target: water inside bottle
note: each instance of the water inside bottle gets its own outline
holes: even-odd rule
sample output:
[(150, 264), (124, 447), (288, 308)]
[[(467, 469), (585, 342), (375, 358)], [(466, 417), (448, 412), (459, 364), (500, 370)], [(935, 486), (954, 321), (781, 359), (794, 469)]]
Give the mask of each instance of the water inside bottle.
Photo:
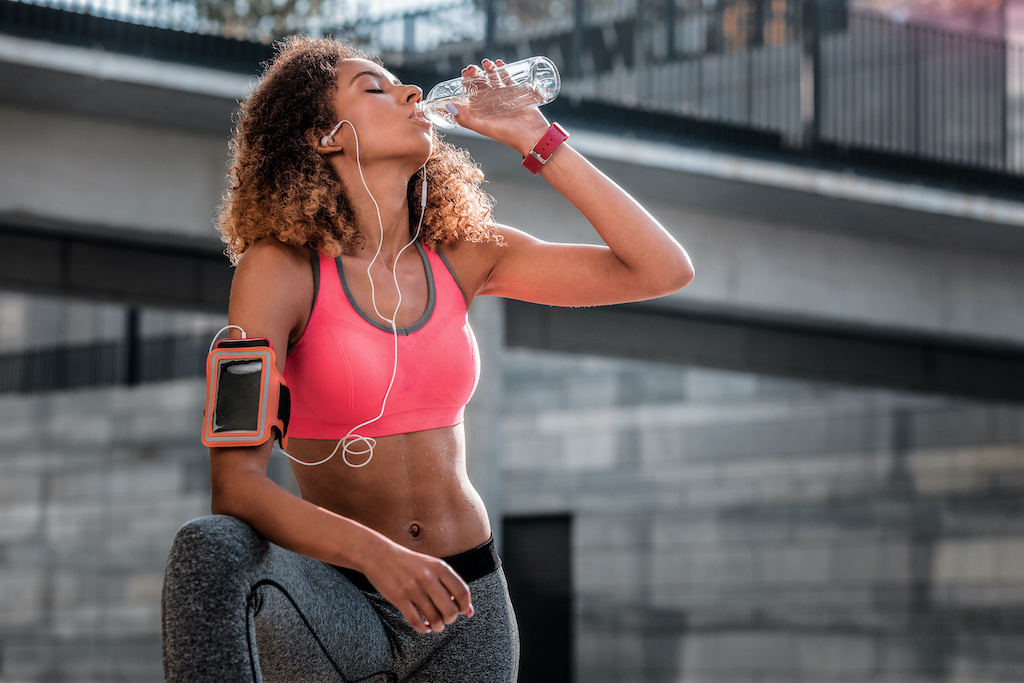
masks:
[(452, 128), (457, 125), (445, 106), (450, 101), (465, 108), (472, 114), (481, 118), (490, 117), (532, 106), (539, 106), (547, 101), (544, 96), (528, 83), (510, 86), (494, 88), (479, 88), (472, 92), (422, 102), (418, 104), (419, 109), (430, 122), (439, 127)]

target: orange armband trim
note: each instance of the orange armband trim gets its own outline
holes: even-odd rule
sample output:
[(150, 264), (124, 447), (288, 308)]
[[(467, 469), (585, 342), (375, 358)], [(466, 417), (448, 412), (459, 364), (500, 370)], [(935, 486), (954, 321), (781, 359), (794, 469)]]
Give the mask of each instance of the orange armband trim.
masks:
[(245, 447), (258, 446), (273, 438), (275, 430), (282, 448), (287, 448), (287, 431), (290, 414), (290, 394), (282, 376), (277, 370), (276, 357), (269, 339), (261, 338), (221, 339), (209, 353), (206, 366), (207, 382), (202, 443), (210, 447)]

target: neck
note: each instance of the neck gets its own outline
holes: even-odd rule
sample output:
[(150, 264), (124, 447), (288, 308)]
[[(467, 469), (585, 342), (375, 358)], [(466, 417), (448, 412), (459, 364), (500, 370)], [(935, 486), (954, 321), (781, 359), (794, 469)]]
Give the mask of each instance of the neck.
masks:
[(406, 172), (390, 171), (379, 168), (363, 168), (362, 176), (355, 164), (350, 165), (334, 164), (344, 187), (363, 241), (360, 253), (373, 255), (380, 247), (380, 257), (391, 269), (400, 250), (410, 242), (410, 210), (407, 197), (408, 182), (411, 176)]

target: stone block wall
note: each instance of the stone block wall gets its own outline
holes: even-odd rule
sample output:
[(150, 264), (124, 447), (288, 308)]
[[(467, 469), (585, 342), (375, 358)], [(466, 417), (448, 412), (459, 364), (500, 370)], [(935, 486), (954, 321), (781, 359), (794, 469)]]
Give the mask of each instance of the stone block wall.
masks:
[[(501, 464), (498, 509), (509, 515), (572, 514), (576, 681), (591, 683), (1011, 683), (1024, 679), (1024, 408), (786, 381), (733, 373), (508, 349), (498, 353), (502, 374), (491, 423), (497, 425)], [(0, 680), (9, 683), (65, 681), (160, 681), (159, 598), (167, 549), (178, 525), (209, 510), (207, 455), (195, 437), (202, 409), (202, 381), (184, 381), (0, 398)], [(287, 463), (275, 457), (271, 475), (286, 483)]]
[(176, 529), (185, 521), (209, 511), (208, 455), (195, 437), (202, 413), (203, 383), (190, 380), (129, 388), (99, 389), (30, 396), (0, 397), (0, 680), (10, 683), (72, 681), (104, 683), (162, 680), (160, 649), (160, 595), (167, 552)]
[(588, 682), (701, 683), (1006, 682), (1024, 680), (1024, 454), (1024, 407), (783, 381), (739, 374), (514, 350), (506, 354), (506, 411), (502, 426), (503, 504), (506, 514), (567, 513), (572, 514), (576, 640), (576, 680)]

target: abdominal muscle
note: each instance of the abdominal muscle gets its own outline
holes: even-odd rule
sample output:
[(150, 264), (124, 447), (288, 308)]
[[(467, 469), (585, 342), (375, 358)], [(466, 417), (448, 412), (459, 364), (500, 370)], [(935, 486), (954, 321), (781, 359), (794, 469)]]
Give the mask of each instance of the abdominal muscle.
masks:
[[(318, 466), (292, 465), (302, 498), (365, 525), (407, 548), (437, 557), (451, 556), (476, 547), (487, 541), (491, 532), (483, 501), (470, 482), (467, 474), (464, 431), (461, 424), (456, 426), (376, 438), (372, 458), (366, 466), (355, 468), (345, 463), (340, 449), (328, 462)], [(288, 450), (293, 457), (314, 463), (328, 456), (338, 443), (334, 440), (291, 439)], [(368, 455), (349, 454), (349, 461), (359, 465)], [(363, 443), (352, 446), (359, 452)]]

